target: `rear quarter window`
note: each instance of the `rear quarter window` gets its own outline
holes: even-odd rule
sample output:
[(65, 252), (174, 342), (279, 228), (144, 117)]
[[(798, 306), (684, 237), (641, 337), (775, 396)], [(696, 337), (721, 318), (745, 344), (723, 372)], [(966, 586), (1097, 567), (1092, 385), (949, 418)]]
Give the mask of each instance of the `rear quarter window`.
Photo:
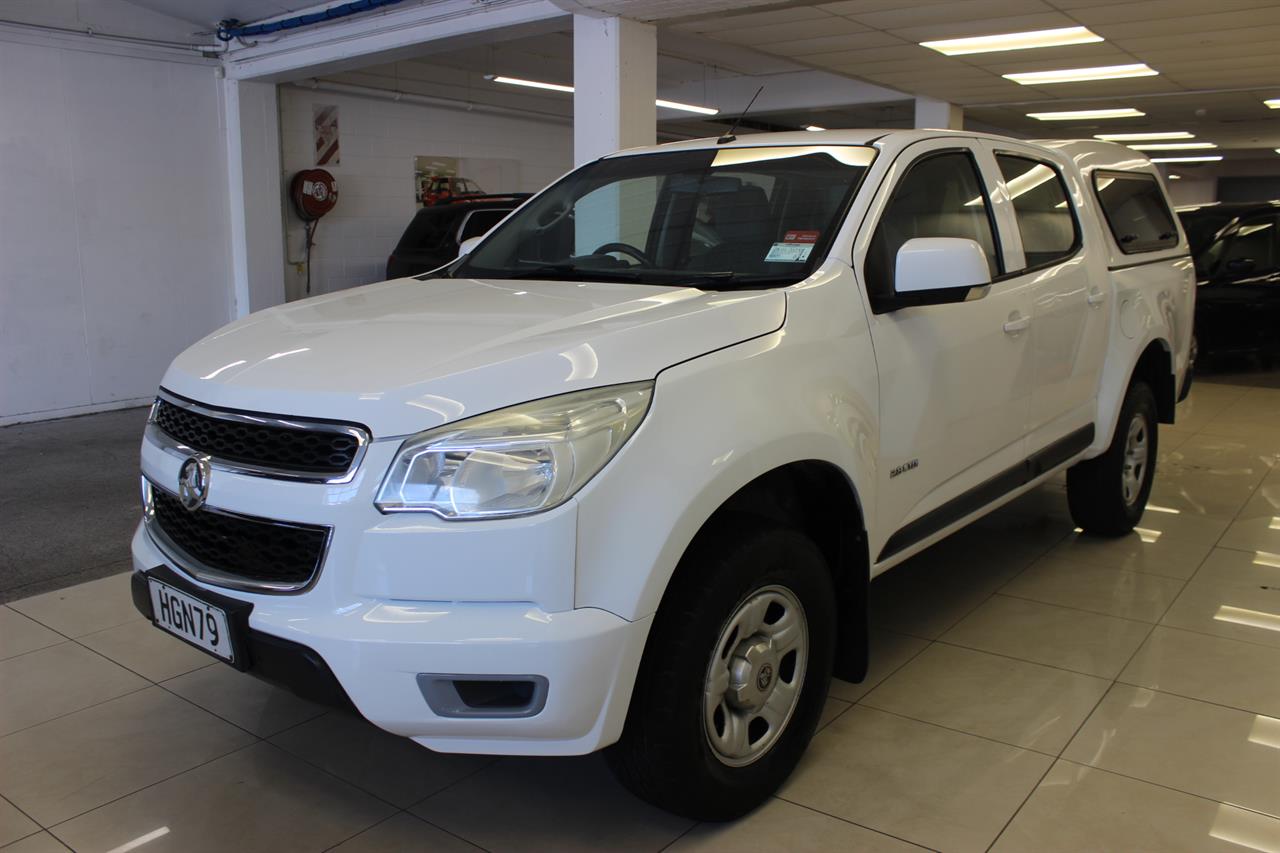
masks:
[(1094, 188), (1108, 225), (1122, 253), (1131, 254), (1155, 251), (1177, 247), (1178, 235), (1172, 213), (1154, 176), (1142, 173), (1126, 173), (1098, 171), (1093, 176)]

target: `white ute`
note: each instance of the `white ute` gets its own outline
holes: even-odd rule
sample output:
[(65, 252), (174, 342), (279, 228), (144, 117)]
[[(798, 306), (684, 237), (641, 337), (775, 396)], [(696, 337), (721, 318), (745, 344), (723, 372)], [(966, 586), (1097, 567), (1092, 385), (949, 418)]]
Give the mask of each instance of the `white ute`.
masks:
[(423, 276), (380, 283), (268, 309), (232, 323), (189, 348), (167, 370), (141, 446), (145, 515), (133, 541), (135, 603), (156, 624), (232, 665), (315, 698), (350, 704), (372, 723), (438, 751), (567, 756), (607, 748), (610, 765), (630, 790), (662, 807), (700, 819), (730, 819), (755, 807), (787, 778), (814, 733), (831, 675), (860, 681), (867, 663), (867, 589), (872, 578), (1065, 468), (1072, 517), (1090, 535), (1123, 535), (1140, 519), (1152, 483), (1159, 423), (1169, 423), (1188, 383), (1194, 267), (1154, 166), (1141, 154), (1109, 143), (1028, 142), (963, 132), (846, 130), (698, 140), (622, 152), (580, 167), (526, 203), (450, 265)]

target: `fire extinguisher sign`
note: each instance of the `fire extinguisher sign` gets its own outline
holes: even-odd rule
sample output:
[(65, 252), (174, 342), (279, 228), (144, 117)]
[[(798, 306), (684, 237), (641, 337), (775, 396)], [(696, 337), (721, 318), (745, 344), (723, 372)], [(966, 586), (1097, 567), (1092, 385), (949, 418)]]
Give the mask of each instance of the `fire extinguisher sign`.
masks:
[(340, 165), (338, 105), (318, 105), (313, 105), (313, 132), (316, 166)]

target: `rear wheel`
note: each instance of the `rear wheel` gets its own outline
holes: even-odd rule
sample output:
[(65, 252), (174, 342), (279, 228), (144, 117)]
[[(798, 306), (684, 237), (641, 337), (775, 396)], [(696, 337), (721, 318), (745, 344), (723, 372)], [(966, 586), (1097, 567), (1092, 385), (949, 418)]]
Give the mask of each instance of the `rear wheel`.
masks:
[(816, 729), (830, 679), (835, 639), (834, 595), (829, 570), (821, 553), (809, 539), (793, 530), (743, 518), (700, 537), (680, 565), (654, 622), (635, 686), (623, 738), (605, 754), (617, 777), (636, 795), (664, 809), (699, 820), (728, 820), (741, 816), (767, 799), (791, 773)]
[(1126, 394), (1111, 444), (1101, 456), (1078, 463), (1067, 472), (1068, 501), (1073, 520), (1086, 533), (1117, 537), (1131, 531), (1143, 514), (1152, 486), (1157, 455), (1157, 410), (1154, 394), (1145, 382), (1134, 381)]

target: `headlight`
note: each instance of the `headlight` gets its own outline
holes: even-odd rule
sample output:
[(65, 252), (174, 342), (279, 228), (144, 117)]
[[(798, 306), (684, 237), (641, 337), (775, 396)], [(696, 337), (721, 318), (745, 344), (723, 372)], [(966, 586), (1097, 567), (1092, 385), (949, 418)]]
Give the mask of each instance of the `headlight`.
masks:
[(519, 405), (424, 432), (405, 440), (380, 488), (374, 504), (383, 512), (429, 511), (447, 519), (471, 519), (521, 515), (551, 509), (569, 499), (615, 455), (641, 422), (652, 398), (653, 382), (643, 382), (575, 392)]

